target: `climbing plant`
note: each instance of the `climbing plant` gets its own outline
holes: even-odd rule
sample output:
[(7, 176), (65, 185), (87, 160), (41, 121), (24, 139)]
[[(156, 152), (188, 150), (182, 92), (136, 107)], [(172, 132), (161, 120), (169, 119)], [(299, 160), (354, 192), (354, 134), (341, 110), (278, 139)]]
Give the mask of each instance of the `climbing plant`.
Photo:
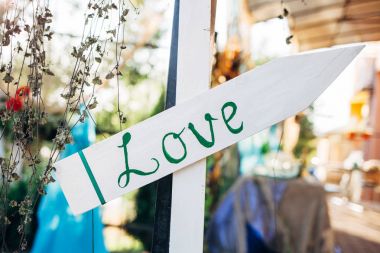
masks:
[[(89, 0), (86, 5), (81, 36), (76, 44), (66, 53), (71, 56), (70, 69), (64, 78), (58, 78), (54, 72), (53, 57), (50, 50), (53, 39), (56, 35), (54, 31), (54, 14), (50, 8), (48, 0), (16, 0), (12, 1), (3, 1), (0, 5), (0, 131), (0, 143), (10, 143), (0, 154), (0, 230), (1, 252), (16, 251), (25, 251), (28, 247), (27, 233), (32, 221), (33, 211), (40, 196), (45, 194), (45, 186), (54, 180), (52, 175), (54, 162), (58, 159), (60, 153), (71, 140), (70, 131), (72, 127), (88, 118), (93, 119), (92, 111), (98, 105), (96, 88), (112, 80), (117, 83), (116, 110), (120, 129), (126, 122), (126, 116), (120, 108), (120, 97), (119, 82), (123, 75), (121, 57), (122, 53), (127, 47), (124, 40), (127, 17), (130, 11), (139, 12), (136, 7), (130, 0)], [(55, 91), (60, 91), (58, 100), (65, 106), (54, 118), (57, 125), (51, 126), (52, 116), (47, 113), (46, 94), (52, 90), (53, 85)], [(41, 159), (43, 143), (41, 135), (53, 143), (46, 161)], [(14, 187), (23, 184), (23, 198), (14, 196)], [(16, 245), (6, 245), (9, 236), (18, 238)], [(18, 232), (9, 229), (11, 224)]]

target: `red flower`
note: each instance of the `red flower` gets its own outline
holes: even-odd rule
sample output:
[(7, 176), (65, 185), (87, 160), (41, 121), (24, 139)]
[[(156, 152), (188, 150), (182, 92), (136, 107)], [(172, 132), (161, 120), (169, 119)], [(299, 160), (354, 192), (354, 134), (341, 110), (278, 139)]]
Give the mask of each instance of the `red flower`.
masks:
[(20, 98), (18, 97), (14, 98), (12, 97), (7, 101), (6, 102), (6, 106), (7, 110), (11, 110), (16, 112), (21, 110), (23, 106), (23, 104)]
[(27, 86), (23, 86), (19, 88), (16, 91), (15, 97), (13, 97), (9, 98), (6, 102), (6, 108), (7, 110), (11, 110), (16, 112), (20, 111), (23, 107), (23, 99), (25, 99), (30, 93), (30, 88)]
[(19, 88), (18, 88), (16, 92), (16, 97), (21, 97), (25, 96), (25, 97), (29, 95), (30, 91), (30, 88), (27, 86), (23, 86)]

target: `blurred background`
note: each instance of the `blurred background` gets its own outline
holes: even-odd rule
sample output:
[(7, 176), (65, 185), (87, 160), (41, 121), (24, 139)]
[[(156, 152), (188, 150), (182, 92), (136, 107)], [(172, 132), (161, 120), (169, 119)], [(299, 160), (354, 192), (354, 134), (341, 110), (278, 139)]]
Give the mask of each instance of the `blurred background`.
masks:
[[(217, 0), (217, 4), (211, 85), (215, 87), (274, 58), (326, 47), (337, 47), (355, 43), (362, 43), (367, 46), (334, 83), (305, 111), (207, 158), (207, 175), (204, 252), (380, 252), (380, 0)], [(68, 145), (61, 157), (101, 140), (164, 110), (174, 0), (130, 0), (130, 11), (124, 30), (126, 48), (120, 56), (119, 69), (123, 74), (119, 80), (105, 78), (102, 85), (96, 87), (96, 107), (92, 112), (92, 120), (88, 119), (72, 129), (74, 143)], [(151, 248), (156, 196), (156, 184), (151, 184), (108, 203), (89, 216), (75, 217), (68, 211), (58, 214), (68, 206), (55, 182), (47, 187), (47, 193), (34, 205), (30, 223), (24, 236), (28, 242), (25, 250), (36, 252), (67, 252), (67, 234), (74, 233), (76, 238), (85, 238), (68, 252), (86, 252), (83, 247), (86, 242), (90, 248), (91, 220), (95, 221), (98, 252), (149, 252)], [(54, 137), (66, 104), (60, 95), (63, 91), (62, 83), (70, 79), (73, 59), (69, 52), (80, 41), (87, 2), (79, 0), (49, 2), (53, 18), (51, 29), (54, 34), (47, 50), (54, 76), (49, 77), (43, 89), (43, 100), (48, 117), (38, 137), (41, 145), (38, 157), (46, 164), (52, 150)], [(17, 230), (21, 219), (17, 208), (2, 208), (1, 215), (10, 219), (2, 223), (2, 252), (12, 252), (18, 249), (22, 241)], [(17, 166), (17, 175), (21, 178), (6, 191), (8, 204), (13, 200), (20, 201), (24, 199), (30, 187), (38, 188), (28, 182), (31, 172), (22, 160)], [(0, 143), (0, 156), (6, 156), (14, 147), (11, 136), (12, 127), (1, 123), (4, 135)], [(4, 23), (7, 11), (16, 3), (10, 0), (1, 0), (0, 5), (0, 23)], [(122, 108), (126, 123), (121, 125), (117, 107)], [(4, 95), (1, 99), (1, 111), (7, 110), (7, 99)], [(103, 60), (107, 66), (107, 59), (118, 53), (109, 50)], [(0, 86), (5, 91), (7, 86), (2, 79)], [(235, 225), (233, 219), (244, 221)]]

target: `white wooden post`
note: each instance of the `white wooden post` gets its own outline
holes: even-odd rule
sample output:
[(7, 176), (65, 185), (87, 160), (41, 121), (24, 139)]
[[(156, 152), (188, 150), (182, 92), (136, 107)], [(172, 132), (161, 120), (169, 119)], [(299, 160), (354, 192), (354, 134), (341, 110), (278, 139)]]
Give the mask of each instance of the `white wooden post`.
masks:
[[(211, 56), (211, 38), (210, 34), (211, 24), (211, 0), (182, 0), (180, 3), (177, 74), (176, 102), (180, 103), (203, 92), (208, 89), (210, 84)], [(205, 196), (206, 166), (206, 160), (204, 159), (191, 165), (184, 169), (173, 174), (172, 197), (170, 234), (170, 243), (169, 248), (171, 252), (191, 253), (202, 252), (203, 248), (204, 206)], [(197, 82), (194, 81), (196, 76)]]

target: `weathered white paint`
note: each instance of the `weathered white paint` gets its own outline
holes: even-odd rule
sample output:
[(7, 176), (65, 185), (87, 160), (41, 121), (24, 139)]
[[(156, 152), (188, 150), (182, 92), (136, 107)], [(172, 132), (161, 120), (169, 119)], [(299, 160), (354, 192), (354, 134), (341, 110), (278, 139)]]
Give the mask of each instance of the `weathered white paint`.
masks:
[[(339, 48), (281, 58), (276, 59), (264, 65), (246, 73), (220, 86), (205, 92), (121, 132), (84, 150), (83, 151), (106, 202), (165, 176), (204, 158), (209, 155), (258, 132), (263, 129), (303, 110), (313, 102), (343, 70), (361, 50), (362, 46)], [(101, 204), (91, 183), (78, 154), (75, 154), (55, 163), (57, 178), (72, 210), (76, 214), (84, 212)], [(181, 136), (186, 144), (187, 150), (187, 158), (178, 164), (171, 163), (166, 160), (162, 151), (162, 139), (169, 132), (179, 132), (185, 129)], [(126, 188), (120, 188), (118, 184), (119, 175), (125, 171), (125, 160), (123, 149), (119, 147), (126, 132), (130, 133), (132, 138), (128, 146), (129, 165), (131, 169), (150, 171), (156, 167), (151, 158), (159, 159), (160, 166), (157, 172), (148, 176), (131, 175), (130, 181)], [(206, 148), (200, 144), (187, 127), (189, 122), (193, 123), (200, 133), (208, 139), (210, 135), (209, 126), (203, 117), (207, 112), (219, 120), (213, 121), (216, 141), (212, 147)], [(236, 103), (238, 107), (237, 112), (230, 124), (237, 126), (244, 121), (244, 130), (238, 134), (231, 134), (222, 119), (221, 108), (228, 100)], [(174, 155), (178, 157), (183, 153), (178, 141), (169, 138), (166, 148)], [(200, 82), (196, 74), (192, 79), (193, 84)]]
[[(178, 104), (204, 92), (209, 88), (210, 78), (211, 59), (210, 36), (211, 6), (211, 0), (180, 0), (179, 23), (179, 31), (177, 73), (177, 79), (176, 100)], [(186, 167), (185, 169), (175, 172), (173, 176), (172, 195), (170, 237), (170, 252), (178, 252), (187, 253), (202, 252), (203, 246), (204, 204), (205, 196), (206, 164), (205, 159), (201, 160)], [(194, 82), (194, 77), (197, 77), (197, 82)]]

